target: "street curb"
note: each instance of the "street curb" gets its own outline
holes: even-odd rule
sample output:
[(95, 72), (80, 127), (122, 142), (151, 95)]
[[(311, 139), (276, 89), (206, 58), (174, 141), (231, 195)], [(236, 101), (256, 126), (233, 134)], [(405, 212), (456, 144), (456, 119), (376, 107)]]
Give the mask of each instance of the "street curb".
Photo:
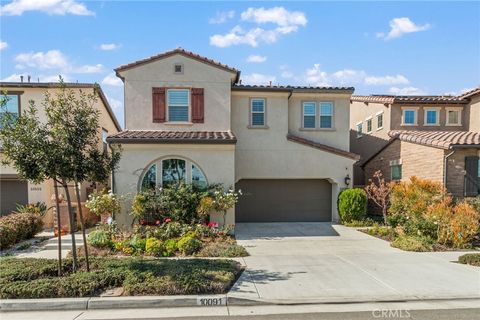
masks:
[[(209, 298), (214, 299), (225, 299), (227, 306), (249, 306), (272, 305), (301, 305), (324, 304), (352, 304), (375, 303), (385, 303), (427, 301), (477, 300), (479, 300), (479, 297), (469, 298), (462, 297), (456, 298), (424, 299), (420, 298), (408, 299), (359, 300), (355, 301), (346, 299), (342, 300), (323, 299), (289, 300), (259, 300), (231, 297), (223, 293), (222, 295), (188, 296), (147, 296), (125, 297), (103, 297), (81, 298), (62, 298), (40, 299), (4, 299), (0, 300), (0, 312), (23, 311), (70, 310), (121, 309), (164, 308), (187, 307), (199, 307), (199, 299)], [(202, 305), (205, 307), (225, 306), (225, 304), (217, 305)]]

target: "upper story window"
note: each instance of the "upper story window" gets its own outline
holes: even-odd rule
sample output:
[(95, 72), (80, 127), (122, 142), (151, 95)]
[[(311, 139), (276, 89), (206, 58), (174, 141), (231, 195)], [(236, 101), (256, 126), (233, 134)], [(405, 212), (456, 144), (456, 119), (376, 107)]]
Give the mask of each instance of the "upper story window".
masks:
[(381, 112), (376, 114), (377, 124), (377, 130), (379, 130), (383, 128), (383, 112)]
[(261, 98), (253, 98), (255, 99), (251, 99), (250, 114), (251, 118), (250, 121), (251, 126), (256, 127), (264, 127), (265, 125), (265, 99)]
[(364, 123), (360, 122), (356, 124), (356, 134), (357, 138), (359, 138), (363, 136), (363, 124)]
[[(20, 112), (20, 95), (16, 94), (9, 94), (7, 95), (6, 96), (6, 101), (5, 105), (0, 108), (0, 117), (4, 117), (2, 116), (7, 113), (11, 114), (15, 118), (19, 116)], [(1, 99), (3, 100), (3, 96)]]
[(181, 64), (175, 64), (174, 67), (174, 73), (177, 74), (183, 74), (183, 65)]
[(189, 107), (190, 101), (189, 97), (190, 95), (188, 89), (168, 89), (167, 92), (168, 116), (168, 121), (173, 122), (189, 122)]
[(303, 127), (306, 128), (315, 128), (316, 126), (316, 103), (314, 102), (304, 102), (303, 105)]
[(320, 105), (320, 128), (332, 128), (333, 120), (333, 103), (329, 102), (321, 102)]
[(439, 125), (439, 109), (437, 108), (424, 108), (424, 125), (428, 125), (432, 126), (433, 125)]
[(402, 110), (402, 125), (417, 125), (417, 108), (406, 108)]
[(371, 133), (372, 131), (372, 117), (370, 117), (366, 119), (366, 131), (367, 133)]
[(106, 152), (108, 151), (108, 142), (107, 144), (108, 131), (106, 129), (102, 128), (102, 141), (103, 151)]
[(449, 126), (460, 126), (462, 125), (461, 120), (461, 114), (462, 108), (446, 108), (446, 125)]

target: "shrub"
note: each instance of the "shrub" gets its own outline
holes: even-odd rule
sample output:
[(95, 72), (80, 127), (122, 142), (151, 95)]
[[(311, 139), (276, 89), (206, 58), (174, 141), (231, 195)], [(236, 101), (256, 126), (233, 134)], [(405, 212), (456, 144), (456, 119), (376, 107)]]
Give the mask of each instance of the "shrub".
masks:
[(480, 253), (473, 253), (469, 254), (465, 254), (459, 257), (458, 260), (459, 262), (463, 264), (467, 264), (475, 266), (480, 266)]
[(155, 256), (161, 256), (163, 251), (163, 245), (162, 241), (152, 237), (153, 238), (148, 238), (146, 241), (145, 252), (150, 255)]
[(180, 252), (184, 255), (191, 255), (196, 252), (201, 248), (202, 244), (202, 242), (190, 234), (189, 236), (188, 234), (184, 236), (178, 241), (178, 248)]
[(249, 255), (245, 248), (235, 243), (234, 239), (229, 238), (227, 239), (219, 239), (206, 243), (196, 255), (200, 257), (244, 257)]
[(480, 225), (479, 220), (479, 214), (472, 206), (465, 202), (457, 204), (453, 209), (452, 213), (448, 220), (443, 222), (441, 225), (440, 232), (442, 243), (450, 244), (456, 247), (464, 247), (470, 244), (479, 230)]
[(29, 239), (42, 230), (43, 224), (42, 220), (40, 215), (35, 213), (24, 213), (14, 214), (16, 213), (1, 217), (0, 218), (0, 248), (4, 249), (23, 240)]
[(111, 247), (112, 246), (112, 242), (111, 237), (109, 233), (103, 230), (97, 229), (98, 230), (94, 230), (88, 234), (87, 243), (94, 247), (96, 247), (100, 248)]
[(89, 199), (87, 201), (85, 205), (91, 212), (99, 216), (108, 214), (112, 215), (116, 213), (121, 209), (120, 205), (120, 201), (118, 197), (110, 191), (107, 193), (105, 189), (101, 192), (95, 192), (89, 195)]
[(461, 200), (469, 204), (480, 214), (480, 196), (475, 196), (477, 197), (468, 197)]
[(402, 250), (409, 251), (420, 252), (431, 251), (433, 243), (431, 239), (426, 237), (418, 237), (406, 235), (396, 237), (391, 243), (391, 246)]
[(163, 256), (173, 256), (174, 254), (177, 250), (178, 249), (177, 242), (175, 239), (169, 239), (164, 242), (164, 247)]
[(134, 235), (130, 240), (129, 244), (132, 247), (136, 250), (137, 253), (142, 253), (146, 251), (146, 239), (141, 237), (140, 235)]
[(367, 206), (367, 195), (363, 189), (356, 188), (354, 189), (348, 189), (341, 192), (339, 196), (338, 202), (339, 214), (342, 222), (350, 222), (353, 220), (362, 220), (366, 216)]
[(395, 235), (395, 231), (391, 228), (386, 226), (383, 226), (377, 223), (375, 223), (371, 228), (367, 230), (367, 233), (373, 236), (375, 236), (384, 239), (389, 240), (389, 241), (393, 239)]
[(346, 222), (342, 223), (346, 226), (351, 227), (368, 227), (372, 226), (376, 223), (373, 219), (369, 218), (365, 218), (367, 219), (359, 220), (353, 220), (349, 222)]

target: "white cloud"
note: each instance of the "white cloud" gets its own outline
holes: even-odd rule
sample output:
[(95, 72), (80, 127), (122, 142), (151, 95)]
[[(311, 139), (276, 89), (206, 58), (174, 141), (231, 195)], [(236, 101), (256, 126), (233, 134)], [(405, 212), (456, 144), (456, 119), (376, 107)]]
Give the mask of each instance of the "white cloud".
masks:
[(14, 59), (15, 62), (17, 62), (16, 68), (21, 69), (28, 67), (42, 69), (62, 69), (67, 68), (68, 64), (66, 56), (58, 50), (52, 50), (45, 52), (38, 52), (22, 53), (17, 55)]
[[(59, 75), (37, 75), (35, 76), (31, 75), (31, 82), (58, 82), (59, 80)], [(28, 81), (28, 75), (30, 74), (17, 74), (15, 73), (3, 79), (0, 81), (9, 82), (20, 82), (21, 80), (20, 76), (23, 76), (23, 81), (26, 82)], [(63, 74), (61, 75), (65, 82), (69, 82), (71, 78), (67, 75)]]
[(396, 95), (425, 95), (425, 91), (415, 87), (405, 87), (401, 88), (395, 87), (391, 87), (389, 90), (390, 93)]
[(258, 63), (266, 62), (267, 58), (266, 56), (256, 55), (251, 55), (247, 57), (247, 62)]
[(24, 70), (28, 68), (42, 70), (58, 70), (64, 73), (98, 73), (103, 71), (103, 64), (90, 65), (74, 66), (74, 64), (70, 62), (67, 56), (59, 50), (50, 50), (46, 52), (31, 52), (18, 54), (13, 60), (18, 64), (14, 65), (17, 69)]
[(362, 83), (367, 75), (365, 71), (361, 70), (344, 69), (335, 72), (330, 76), (328, 77), (332, 80), (331, 81), (337, 84), (339, 84), (346, 85), (344, 84), (350, 85), (354, 83)]
[(0, 41), (0, 50), (2, 50), (8, 47), (8, 43), (3, 41)]
[(229, 11), (217, 12), (215, 16), (215, 17), (209, 19), (209, 23), (212, 24), (221, 24), (226, 22), (227, 20), (232, 19), (233, 19), (235, 15), (235, 11), (231, 10)]
[(261, 85), (269, 85), (271, 81), (273, 83), (276, 79), (276, 77), (272, 75), (268, 75), (256, 73), (246, 75), (242, 76), (242, 80), (244, 84)]
[(106, 95), (106, 97), (109, 103), (113, 110), (117, 110), (121, 109), (123, 105), (122, 101), (111, 97), (108, 95)]
[(123, 83), (120, 78), (116, 77), (114, 73), (112, 73), (108, 75), (102, 80), (102, 85), (115, 86), (123, 86)]
[(268, 44), (276, 42), (283, 35), (289, 34), (297, 31), (299, 27), (307, 25), (307, 19), (303, 12), (290, 12), (282, 7), (275, 7), (270, 9), (260, 8), (250, 8), (241, 13), (241, 21), (252, 22), (259, 24), (264, 24), (271, 23), (277, 26), (269, 30), (257, 26), (247, 30), (238, 25), (233, 28), (226, 34), (216, 34), (210, 37), (210, 44), (219, 47), (226, 47), (243, 44), (257, 47), (260, 43), (264, 43)]
[(321, 70), (321, 68), (320, 64), (314, 64), (313, 67), (306, 70), (304, 78), (304, 83), (305, 81), (307, 85), (314, 86), (331, 86), (327, 72)]
[(369, 76), (365, 78), (365, 84), (370, 85), (388, 85), (409, 84), (409, 81), (405, 76), (401, 75), (390, 76), (386, 75), (388, 76)]
[(28, 11), (40, 11), (52, 15), (64, 15), (69, 14), (87, 16), (94, 15), (95, 13), (91, 11), (82, 3), (77, 2), (73, 0), (13, 0), (12, 2), (0, 7), (0, 15), (18, 16)]
[(109, 43), (105, 44), (101, 44), (100, 47), (101, 50), (109, 51), (110, 50), (115, 50), (121, 47), (120, 46), (119, 44), (112, 43)]
[(293, 78), (294, 76), (293, 72), (291, 71), (287, 65), (281, 65), (279, 68), (281, 72), (280, 76), (283, 78), (288, 79)]
[(19, 82), (20, 80), (20, 78), (21, 74), (15, 74), (17, 73), (13, 74), (7, 77), (2, 79), (1, 81), (8, 82)]
[(291, 12), (287, 10), (283, 7), (276, 7), (267, 9), (263, 8), (249, 8), (245, 11), (241, 13), (241, 19), (244, 21), (249, 21), (254, 22), (258, 24), (273, 23), (278, 25), (282, 27), (299, 26), (304, 26), (307, 24), (307, 20), (303, 12), (295, 11)]
[(396, 18), (392, 19), (389, 23), (390, 26), (390, 30), (387, 34), (383, 32), (377, 33), (377, 37), (385, 40), (389, 40), (401, 37), (404, 34), (429, 30), (431, 26), (427, 23), (422, 25), (417, 25), (407, 17), (402, 17), (400, 18)]
[(74, 73), (79, 73), (88, 74), (95, 73), (99, 73), (103, 71), (103, 65), (101, 64), (98, 64), (94, 65), (85, 65), (78, 67), (71, 71)]
[(71, 80), (71, 79), (68, 75), (64, 74), (60, 74), (62, 75), (47, 75), (43, 76), (41, 75), (37, 78), (41, 81), (39, 82), (59, 82), (59, 76), (61, 76), (64, 82), (70, 82)]

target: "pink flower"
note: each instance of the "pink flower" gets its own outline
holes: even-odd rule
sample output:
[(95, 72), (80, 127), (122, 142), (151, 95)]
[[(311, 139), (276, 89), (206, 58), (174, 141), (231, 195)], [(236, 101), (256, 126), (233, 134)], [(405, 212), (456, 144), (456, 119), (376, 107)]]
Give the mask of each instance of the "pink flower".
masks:
[(145, 220), (144, 219), (140, 219), (140, 223), (141, 225), (145, 225)]
[(218, 223), (214, 221), (208, 223), (208, 227), (212, 228), (216, 228), (218, 225)]
[(160, 224), (160, 220), (156, 220), (155, 224), (158, 225)]
[(170, 218), (166, 218), (165, 217), (164, 222), (168, 222), (167, 223), (172, 221), (172, 219)]

